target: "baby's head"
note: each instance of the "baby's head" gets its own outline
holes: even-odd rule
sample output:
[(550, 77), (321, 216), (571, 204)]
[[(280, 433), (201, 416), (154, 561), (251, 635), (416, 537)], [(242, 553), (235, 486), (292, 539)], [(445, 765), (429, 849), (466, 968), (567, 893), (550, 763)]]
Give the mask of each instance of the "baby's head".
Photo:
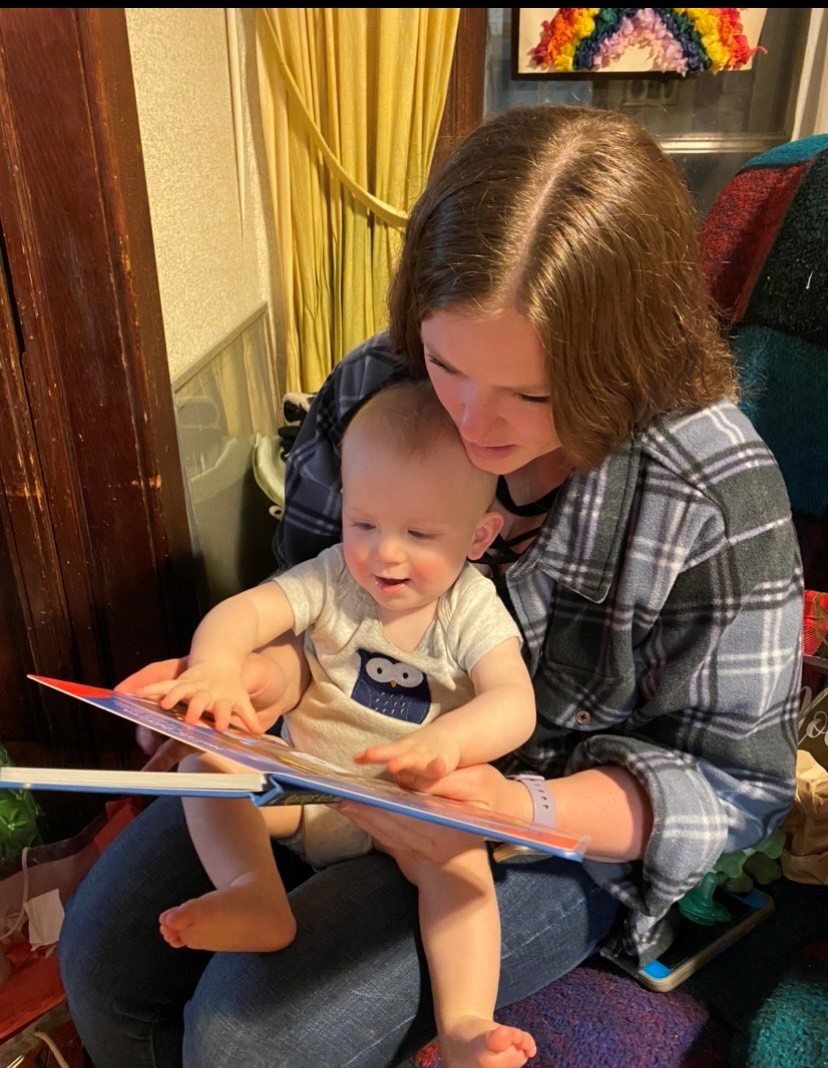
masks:
[(346, 563), (354, 579), (382, 606), (391, 611), (406, 611), (434, 601), (454, 584), (467, 558), (476, 559), (483, 554), (500, 530), (503, 518), (489, 511), (495, 492), (495, 476), (477, 469), (468, 458), (457, 430), (427, 380), (398, 382), (384, 388), (361, 407), (348, 425), (342, 447), (343, 542)]

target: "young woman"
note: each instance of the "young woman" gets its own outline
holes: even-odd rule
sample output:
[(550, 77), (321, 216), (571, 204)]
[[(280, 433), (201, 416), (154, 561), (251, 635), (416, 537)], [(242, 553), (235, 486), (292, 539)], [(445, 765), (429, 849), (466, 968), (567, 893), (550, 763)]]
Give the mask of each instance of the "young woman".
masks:
[[(367, 342), (338, 365), (318, 395), (289, 460), (286, 510), (275, 545), (280, 568), (305, 560), (340, 539), (339, 444), (349, 413), (395, 375), (428, 375), (475, 465), (496, 475), (504, 529), (487, 564), (522, 633), (539, 712), (537, 731), (506, 766), (461, 769), (429, 788), (527, 818), (540, 795), (555, 808), (560, 829), (591, 837), (590, 860), (494, 864), (502, 927), (500, 1006), (522, 998), (574, 967), (597, 948), (626, 966), (655, 957), (668, 938), (664, 914), (725, 852), (752, 845), (779, 823), (792, 803), (802, 597), (798, 551), (783, 483), (774, 459), (736, 406), (735, 371), (712, 316), (696, 251), (695, 222), (686, 189), (673, 166), (641, 127), (609, 111), (543, 106), (505, 112), (474, 132), (433, 179), (413, 211), (391, 295), (391, 331)], [(466, 848), (465, 836), (343, 804), (340, 809), (374, 838), (378, 851), (311, 875), (290, 894), (299, 934), (280, 954), (205, 954), (166, 947), (154, 925), (165, 906), (210, 889), (190, 845), (178, 801), (153, 803), (104, 854), (70, 905), (61, 940), (62, 968), (72, 1016), (97, 1068), (112, 1066), (382, 1066), (403, 1064), (435, 1032), (428, 981), (417, 931), (415, 894), (390, 859), (449, 858)], [(249, 659), (246, 683), (257, 707), (287, 709), (297, 698), (303, 677), (294, 646), (281, 646)], [(152, 665), (124, 683), (126, 689), (169, 675), (169, 665)], [(531, 786), (506, 776), (519, 772), (541, 775)]]

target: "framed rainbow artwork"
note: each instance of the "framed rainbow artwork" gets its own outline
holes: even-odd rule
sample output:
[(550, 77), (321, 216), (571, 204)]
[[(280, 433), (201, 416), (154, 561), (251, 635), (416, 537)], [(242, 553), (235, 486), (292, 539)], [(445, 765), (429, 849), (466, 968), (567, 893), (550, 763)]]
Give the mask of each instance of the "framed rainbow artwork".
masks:
[(674, 8), (564, 8), (556, 9), (512, 9), (513, 78), (587, 77), (597, 75), (671, 74), (679, 77), (703, 72), (750, 70), (755, 54), (764, 50), (758, 44), (767, 9), (726, 8), (716, 9)]

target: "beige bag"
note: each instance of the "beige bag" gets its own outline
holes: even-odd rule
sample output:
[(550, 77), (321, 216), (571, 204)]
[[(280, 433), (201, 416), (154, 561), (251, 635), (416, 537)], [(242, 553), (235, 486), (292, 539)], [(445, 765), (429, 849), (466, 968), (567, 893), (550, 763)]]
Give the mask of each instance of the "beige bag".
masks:
[(787, 836), (786, 847), (783, 851), (781, 859), (783, 874), (789, 879), (800, 883), (828, 885), (828, 772), (811, 753), (799, 748), (797, 755), (797, 767), (796, 798), (792, 809), (783, 826)]

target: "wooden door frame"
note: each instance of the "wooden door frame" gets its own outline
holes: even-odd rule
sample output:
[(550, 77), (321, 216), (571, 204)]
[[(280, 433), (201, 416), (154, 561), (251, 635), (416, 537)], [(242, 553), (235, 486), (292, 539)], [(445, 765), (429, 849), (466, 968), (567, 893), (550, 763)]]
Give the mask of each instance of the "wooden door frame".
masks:
[[(109, 685), (148, 661), (185, 651), (198, 614), (184, 483), (179, 458), (125, 13), (124, 9), (5, 9), (0, 10), (0, 403), (7, 416), (0, 440), (0, 521), (6, 558), (2, 586), (8, 645), (16, 645), (27, 671)], [(32, 762), (118, 766), (136, 759), (130, 733), (115, 719), (91, 718), (83, 707), (31, 688), (20, 723), (32, 722), (23, 739)], [(482, 119), (487, 9), (462, 9), (448, 96), (435, 157), (437, 162)]]
[[(190, 537), (176, 432), (124, 9), (29, 9), (0, 9), (0, 224), (7, 285), (0, 295), (0, 398), (10, 416), (0, 438), (1, 516), (23, 614), (31, 671), (110, 685), (147, 661), (185, 651), (197, 617)], [(51, 743), (78, 751), (78, 718), (48, 715)], [(119, 738), (113, 749), (124, 749), (123, 734), (101, 725), (97, 739)]]
[(487, 31), (487, 9), (464, 9), (460, 10), (455, 48), (443, 116), (432, 163), (432, 172), (438, 168), (456, 145), (482, 122), (484, 109), (485, 75), (485, 58)]

